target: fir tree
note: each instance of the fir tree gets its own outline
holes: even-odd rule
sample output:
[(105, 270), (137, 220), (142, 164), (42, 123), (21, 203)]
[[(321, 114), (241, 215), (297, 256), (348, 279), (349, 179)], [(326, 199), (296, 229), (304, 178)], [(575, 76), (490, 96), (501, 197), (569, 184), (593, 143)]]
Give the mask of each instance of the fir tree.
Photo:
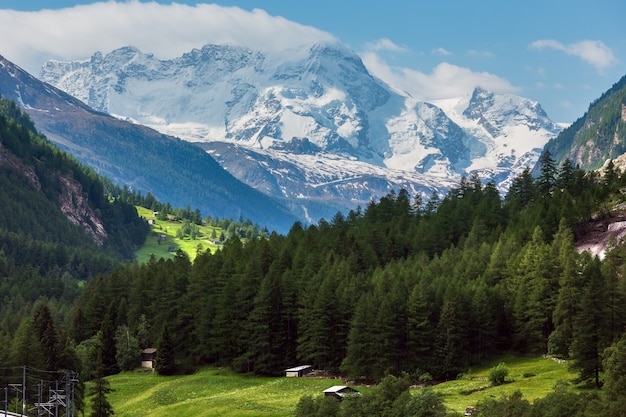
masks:
[(174, 344), (171, 338), (167, 325), (165, 323), (162, 328), (161, 334), (157, 345), (157, 349), (155, 361), (155, 369), (159, 375), (172, 375), (176, 372), (177, 368), (175, 360)]
[(583, 280), (587, 283), (581, 294), (580, 309), (574, 321), (574, 331), (572, 347), (573, 361), (570, 365), (572, 369), (579, 373), (578, 382), (591, 382), (597, 387), (601, 386), (600, 377), (601, 367), (601, 354), (608, 345), (606, 341), (607, 326), (606, 307), (604, 296), (605, 287), (599, 259), (597, 257), (588, 261), (583, 271)]
[(37, 336), (38, 337), (46, 365), (48, 370), (55, 370), (59, 369), (59, 357), (57, 336), (53, 320), (48, 306), (44, 304), (39, 304), (34, 314), (33, 322)]
[(97, 356), (97, 360), (96, 371), (94, 377), (93, 384), (90, 388), (88, 394), (91, 398), (91, 405), (92, 411), (89, 417), (108, 417), (115, 414), (113, 409), (107, 397), (113, 390), (110, 386), (109, 382), (105, 377), (105, 368), (102, 359), (102, 352), (99, 348)]

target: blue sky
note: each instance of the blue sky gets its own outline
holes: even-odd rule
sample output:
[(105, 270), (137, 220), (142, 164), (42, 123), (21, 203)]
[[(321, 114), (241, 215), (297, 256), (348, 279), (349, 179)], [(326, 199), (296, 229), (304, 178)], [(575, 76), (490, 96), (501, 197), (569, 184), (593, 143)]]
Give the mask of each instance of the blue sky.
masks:
[(279, 50), (310, 41), (335, 39), (359, 54), (370, 71), (394, 87), (426, 100), (432, 100), (470, 93), (475, 85), (503, 93), (511, 92), (538, 101), (554, 121), (568, 123), (583, 115), (589, 104), (626, 74), (626, 3), (622, 0), (571, 1), (527, 0), (518, 2), (498, 1), (398, 1), (317, 0), (313, 2), (226, 0), (211, 4), (193, 1), (124, 2), (8, 0), (0, 0), (0, 54), (37, 75), (42, 64), (49, 59), (88, 59), (94, 51), (106, 52), (129, 44), (164, 58), (172, 58), (207, 43), (235, 43), (257, 48)]

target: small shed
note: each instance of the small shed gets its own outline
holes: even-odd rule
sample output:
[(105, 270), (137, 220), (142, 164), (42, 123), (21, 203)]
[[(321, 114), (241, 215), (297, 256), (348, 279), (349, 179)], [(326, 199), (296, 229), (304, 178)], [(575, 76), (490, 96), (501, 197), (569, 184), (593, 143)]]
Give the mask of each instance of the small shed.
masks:
[(285, 370), (285, 376), (288, 377), (302, 377), (307, 374), (311, 372), (313, 370), (311, 365), (303, 365), (291, 368)]
[(331, 396), (341, 400), (347, 396), (354, 395), (360, 395), (360, 392), (355, 389), (348, 386), (333, 386), (323, 391), (325, 396)]
[(147, 348), (142, 351), (141, 358), (141, 367), (153, 369), (156, 356), (156, 349), (154, 348)]

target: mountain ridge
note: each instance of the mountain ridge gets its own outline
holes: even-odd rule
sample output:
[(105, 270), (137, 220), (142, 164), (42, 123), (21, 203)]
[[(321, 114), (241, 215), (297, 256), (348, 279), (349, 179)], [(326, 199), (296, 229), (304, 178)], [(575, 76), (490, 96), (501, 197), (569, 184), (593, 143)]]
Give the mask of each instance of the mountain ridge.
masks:
[[(42, 68), (41, 79), (56, 85), (101, 111), (138, 123), (198, 144), (213, 155), (224, 149), (220, 142), (234, 143), (253, 154), (273, 154), (277, 164), (286, 169), (279, 153), (287, 151), (298, 156), (306, 143), (306, 153), (320, 156), (316, 163), (327, 171), (344, 169), (346, 160), (363, 162), (362, 180), (355, 178), (349, 189), (361, 187), (374, 170), (380, 183), (393, 184), (402, 170), (411, 190), (420, 190), (423, 197), (434, 191), (449, 189), (449, 182), (477, 172), (485, 182), (492, 180), (504, 191), (509, 181), (527, 165), (534, 165), (544, 144), (561, 130), (545, 113), (538, 103), (513, 95), (497, 95), (477, 88), (472, 96), (442, 101), (425, 102), (401, 95), (368, 73), (359, 57), (340, 44), (324, 43), (277, 55), (271, 55), (236, 46), (206, 45), (174, 59), (162, 60), (133, 48), (122, 48), (105, 55), (96, 52), (90, 60), (71, 63), (49, 62)], [(286, 184), (282, 179), (297, 176), (302, 167), (295, 161), (287, 172), (272, 168), (265, 157), (265, 182), (270, 175), (279, 186), (271, 196), (284, 202), (297, 212), (296, 206), (315, 198), (300, 191), (321, 186), (316, 182)], [(339, 208), (352, 209), (355, 205), (386, 194), (390, 188), (375, 188), (365, 199), (357, 201), (338, 187), (331, 191)], [(262, 189), (264, 184), (255, 182), (256, 175), (230, 171), (253, 188)], [(451, 114), (449, 109), (451, 100), (473, 106), (472, 111), (465, 114), (466, 106)], [(231, 158), (217, 159), (228, 171)], [(318, 211), (317, 218), (329, 215), (330, 210)], [(295, 194), (303, 194), (297, 203), (290, 197)], [(331, 181), (326, 176), (323, 184), (341, 180), (338, 176)], [(444, 185), (435, 188), (430, 185), (438, 182)]]
[(286, 231), (296, 219), (281, 204), (244, 184), (222, 169), (212, 158), (197, 147), (144, 126), (127, 122), (90, 108), (82, 102), (56, 88), (37, 79), (0, 56), (0, 95), (13, 100), (30, 116), (39, 131), (55, 144), (115, 183), (128, 186), (135, 190), (152, 193), (158, 200), (170, 202), (174, 206), (199, 208), (203, 213), (224, 218), (249, 218), (274, 230)]
[[(607, 160), (617, 158), (626, 152), (626, 75), (589, 105), (587, 112), (545, 145), (545, 150), (549, 151), (557, 163), (561, 163), (564, 159), (569, 159), (574, 165), (578, 165), (584, 169), (591, 170), (600, 169)], [(540, 167), (535, 167), (536, 172)]]

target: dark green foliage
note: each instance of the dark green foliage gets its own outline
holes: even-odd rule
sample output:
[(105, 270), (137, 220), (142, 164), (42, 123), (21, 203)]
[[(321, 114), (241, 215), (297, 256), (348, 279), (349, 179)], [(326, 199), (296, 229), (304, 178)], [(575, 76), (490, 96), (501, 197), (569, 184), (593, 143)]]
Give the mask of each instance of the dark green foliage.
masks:
[(164, 324), (157, 344), (157, 349), (155, 361), (155, 370), (161, 375), (171, 375), (176, 373), (178, 369), (176, 363), (174, 347), (174, 344), (171, 338), (170, 333), (166, 324)]
[(103, 368), (104, 376), (112, 375), (119, 372), (115, 336), (115, 312), (112, 303), (102, 319), (99, 333), (101, 337), (101, 359)]
[[(80, 283), (99, 275), (109, 273), (124, 260), (131, 259), (148, 232), (148, 224), (138, 217), (134, 207), (120, 201), (111, 202), (104, 194), (101, 179), (93, 171), (82, 166), (75, 160), (52, 145), (37, 133), (28, 116), (21, 112), (15, 103), (0, 98), (0, 208), (0, 297), (3, 301), (0, 316), (0, 332), (12, 335), (25, 317), (33, 317), (38, 337), (45, 352), (46, 364), (37, 364), (39, 368), (56, 369), (73, 355), (64, 347), (57, 346), (60, 342), (58, 326), (70, 315), (71, 306), (81, 292)], [(97, 328), (81, 329), (76, 321), (79, 341), (94, 334)], [(67, 218), (69, 213), (81, 223), (75, 224)], [(92, 321), (101, 320), (100, 316), (91, 318)], [(41, 309), (42, 304), (47, 308), (47, 312)], [(84, 233), (88, 229), (95, 233)]]
[(604, 352), (603, 366), (606, 372), (605, 376), (606, 382), (605, 388), (607, 399), (607, 405), (606, 416), (620, 416), (626, 414), (626, 396), (623, 394), (626, 393), (626, 332), (616, 343)]
[(60, 364), (60, 354), (56, 331), (49, 308), (44, 304), (40, 304), (35, 311), (33, 319), (33, 323), (42, 351), (42, 356), (48, 370), (56, 370), (61, 369)]
[[(626, 322), (624, 311), (626, 258), (620, 245), (609, 250), (604, 262), (577, 254), (573, 241), (584, 232), (591, 215), (606, 210), (606, 203), (621, 180), (620, 172), (609, 169), (604, 179), (563, 162), (558, 169), (548, 152), (541, 158), (546, 167), (535, 181), (527, 170), (516, 180), (503, 200), (493, 184), (482, 184), (476, 176), (462, 180), (457, 188), (424, 204), (420, 195), (412, 199), (405, 190), (391, 193), (361, 209), (306, 227), (296, 222), (286, 236), (274, 234), (242, 239), (236, 231), (218, 253), (200, 252), (193, 263), (180, 251), (172, 260), (152, 259), (145, 264), (122, 264), (111, 272), (112, 264), (82, 263), (88, 258), (69, 244), (60, 249), (54, 242), (31, 243), (16, 232), (8, 232), (0, 249), (0, 271), (10, 271), (0, 285), (2, 295), (16, 293), (1, 311), (24, 311), (37, 320), (40, 337), (28, 339), (35, 326), (5, 313), (0, 323), (12, 348), (0, 353), (11, 362), (23, 353), (36, 360), (35, 350), (50, 349), (53, 331), (57, 331), (57, 346), (71, 346), (67, 334), (80, 344), (75, 351), (84, 358), (94, 335), (99, 332), (106, 374), (133, 367), (139, 347), (157, 347), (157, 371), (162, 374), (186, 372), (205, 364), (231, 365), (237, 371), (276, 376), (297, 363), (310, 363), (316, 368), (374, 382), (383, 381), (381, 391), (364, 399), (345, 399), (350, 409), (327, 400), (303, 399), (300, 409), (336, 415), (401, 415), (409, 407), (416, 409), (436, 398), (412, 398), (397, 386), (403, 375), (427, 376), (434, 380), (449, 379), (497, 353), (515, 350), (521, 353), (555, 353), (571, 359), (582, 381), (601, 385), (602, 352), (619, 338)], [(107, 209), (108, 200), (98, 201), (99, 183), (94, 181), (88, 188), (108, 220), (118, 225), (133, 214), (128, 205), (133, 198), (186, 221), (190, 229), (200, 220), (200, 213), (189, 208), (178, 210), (123, 188)], [(32, 307), (41, 294), (45, 287), (52, 321)], [(129, 249), (138, 233), (132, 226), (117, 234)], [(510, 397), (507, 410), (524, 410), (531, 406), (518, 397)], [(81, 289), (72, 280), (77, 273), (87, 274), (88, 283)], [(51, 269), (57, 280), (45, 280), (40, 273)], [(42, 286), (37, 289), (16, 286), (24, 281)], [(18, 140), (15, 152), (28, 153)], [(72, 349), (60, 349), (71, 358)], [(502, 405), (496, 400), (486, 408)], [(64, 307), (58, 300), (69, 300)]]
[(131, 334), (127, 326), (119, 326), (116, 331), (115, 337), (116, 345), (116, 358), (118, 366), (122, 371), (131, 370), (139, 366), (141, 359), (141, 349), (137, 338)]
[(108, 417), (114, 415), (115, 413), (107, 397), (113, 390), (110, 386), (109, 382), (105, 377), (105, 368), (102, 362), (102, 358), (99, 353), (97, 359), (96, 371), (93, 379), (93, 383), (88, 392), (88, 396), (91, 397), (91, 405), (92, 411), (89, 417)]
[(574, 319), (574, 327), (572, 348), (573, 361), (570, 366), (579, 372), (579, 381), (584, 382), (592, 382), (596, 387), (600, 387), (601, 355), (604, 350), (610, 343), (607, 327), (606, 305), (604, 297), (606, 291), (604, 279), (601, 273), (599, 259), (595, 258), (587, 262), (586, 266), (582, 272), (582, 278), (585, 283), (581, 293), (580, 310)]
[(520, 391), (516, 391), (509, 396), (498, 400), (494, 399), (485, 400), (479, 403), (477, 407), (480, 411), (480, 417), (523, 417), (528, 415), (531, 409), (531, 405), (528, 401), (524, 399)]
[[(500, 352), (515, 350), (524, 353), (558, 352), (568, 356), (584, 338), (574, 332), (582, 305), (582, 281), (587, 263), (574, 249), (571, 225), (576, 226), (581, 212), (571, 213), (571, 199), (582, 200), (604, 184), (566, 165), (548, 181), (572, 187), (551, 186), (551, 191), (542, 196), (532, 178), (525, 198), (510, 195), (502, 201), (491, 184), (483, 185), (475, 178), (467, 180), (431, 207), (412, 207), (405, 191), (391, 194), (367, 207), (306, 228), (296, 223), (288, 235), (248, 240), (244, 245), (236, 236), (215, 253), (202, 252), (192, 264), (182, 253), (169, 261), (153, 259), (144, 265), (125, 265), (107, 278), (91, 280), (76, 306), (85, 316), (75, 323), (92, 335), (111, 302), (124, 314), (113, 323), (135, 329), (143, 316), (141, 327), (149, 332), (143, 339), (156, 343), (162, 323), (168, 322), (179, 372), (207, 363), (233, 366), (236, 371), (276, 376), (295, 363), (309, 363), (319, 369), (345, 373), (349, 378), (377, 381), (389, 374), (432, 375), (433, 379), (453, 378), (468, 367)], [(614, 290), (612, 329), (625, 324), (619, 306), (624, 295)], [(617, 280), (622, 258), (614, 251), (612, 269), (599, 270), (604, 279)], [(605, 348), (619, 333), (615, 333), (597, 346)], [(593, 212), (592, 198), (584, 212)]]
[(339, 400), (331, 396), (319, 396), (314, 398), (310, 396), (305, 396), (301, 398), (296, 408), (296, 416), (303, 417), (412, 417), (418, 416), (437, 417), (445, 416), (445, 408), (441, 399), (430, 389), (425, 389), (412, 396), (409, 392), (410, 383), (407, 377), (398, 378), (391, 376), (385, 376), (375, 388), (366, 394), (356, 393), (347, 396)]
[(406, 405), (405, 413), (404, 415), (408, 417), (442, 417), (446, 416), (446, 409), (441, 398), (430, 388), (425, 388), (412, 395), (410, 400)]

